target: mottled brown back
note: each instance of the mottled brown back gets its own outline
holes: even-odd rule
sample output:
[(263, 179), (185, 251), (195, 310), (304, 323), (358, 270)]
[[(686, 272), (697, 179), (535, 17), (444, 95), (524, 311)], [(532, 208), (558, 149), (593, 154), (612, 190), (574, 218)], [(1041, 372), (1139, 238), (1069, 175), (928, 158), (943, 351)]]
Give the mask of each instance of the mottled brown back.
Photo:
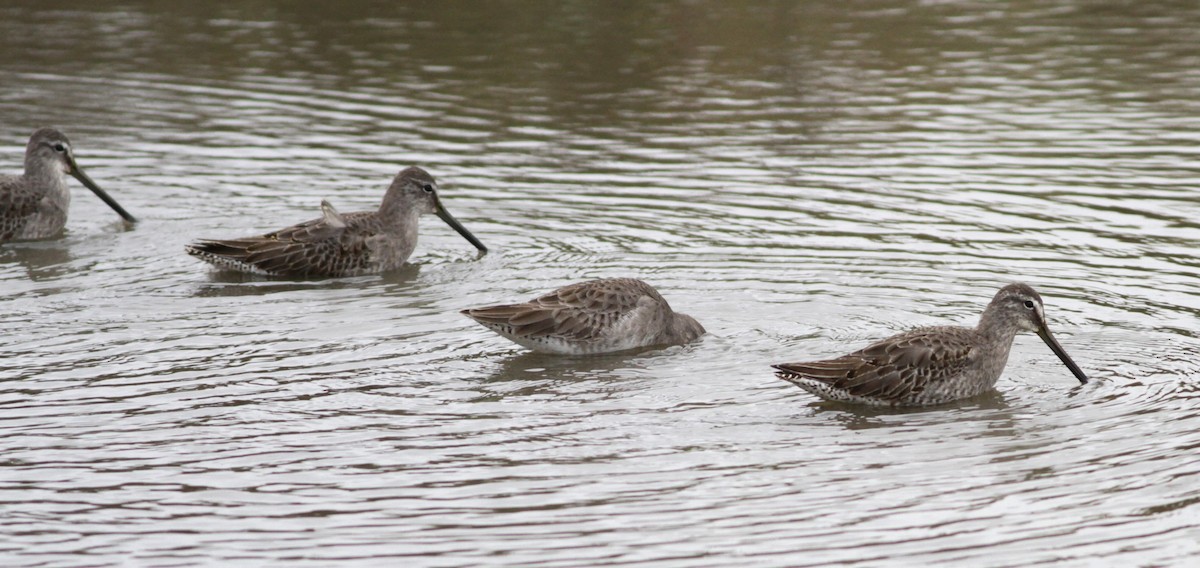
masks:
[(774, 365), (780, 377), (788, 381), (805, 380), (816, 381), (855, 397), (891, 400), (900, 400), (915, 396), (928, 388), (937, 387), (940, 382), (957, 379), (967, 367), (975, 333), (971, 328), (943, 326), (920, 328), (885, 339), (862, 349), (835, 359)]
[(277, 231), (254, 237), (224, 240), (202, 240), (187, 247), (189, 253), (219, 265), (235, 267), (240, 264), (270, 274), (301, 276), (336, 276), (350, 274), (370, 269), (375, 261), (371, 256), (370, 239), (384, 230), (376, 212), (354, 212), (341, 215), (346, 226), (332, 226), (322, 217)]
[(622, 278), (589, 281), (564, 287), (525, 303), (491, 306), (464, 310), (463, 313), (484, 325), (505, 326), (510, 334), (522, 336), (552, 336), (571, 341), (588, 341), (603, 337), (620, 319), (648, 301), (661, 305), (664, 310), (669, 310), (666, 302), (653, 287), (639, 280)]
[(37, 210), (40, 196), (21, 182), (25, 179), (17, 176), (2, 176), (0, 180), (0, 243), (6, 242), (16, 237), (24, 226)]

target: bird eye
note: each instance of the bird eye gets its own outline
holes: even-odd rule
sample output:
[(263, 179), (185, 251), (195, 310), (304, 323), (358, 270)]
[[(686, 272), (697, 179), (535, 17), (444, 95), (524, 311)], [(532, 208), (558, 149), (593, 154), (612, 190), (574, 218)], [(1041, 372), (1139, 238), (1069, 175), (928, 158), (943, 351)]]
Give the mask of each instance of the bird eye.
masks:
[(1026, 308), (1033, 309), (1035, 305), (1033, 301), (1029, 300), (1024, 301), (1024, 305)]
[(65, 146), (61, 143), (56, 143), (53, 147), (54, 150), (61, 153), (65, 151)]
[(433, 193), (434, 191), (434, 187), (430, 184), (427, 184), (423, 185), (423, 190), (428, 193)]

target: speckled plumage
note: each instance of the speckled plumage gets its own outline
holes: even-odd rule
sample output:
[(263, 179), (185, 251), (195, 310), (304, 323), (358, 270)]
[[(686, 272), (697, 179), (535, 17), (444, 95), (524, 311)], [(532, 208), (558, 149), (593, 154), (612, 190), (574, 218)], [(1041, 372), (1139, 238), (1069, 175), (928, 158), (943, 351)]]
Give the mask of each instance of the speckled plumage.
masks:
[(621, 351), (649, 346), (683, 344), (694, 340), (705, 333), (704, 328), (690, 316), (674, 312), (666, 301), (652, 286), (638, 279), (617, 278), (596, 280), (569, 285), (524, 303), (465, 309), (462, 313), (495, 332), (533, 351), (561, 354), (595, 354)]
[(829, 360), (774, 365), (777, 376), (823, 398), (837, 401), (882, 406), (919, 406), (941, 404), (977, 395), (992, 389), (1003, 372), (1014, 337), (1020, 331), (1035, 331), (1083, 384), (1088, 379), (1052, 336), (1045, 323), (1044, 308), (1040, 295), (1028, 285), (1014, 283), (1002, 288), (991, 301), (976, 328), (948, 326), (919, 328), (890, 337), (847, 355)]
[(237, 271), (284, 276), (322, 276), (333, 277), (380, 273), (399, 268), (411, 255), (417, 243), (419, 215), (433, 212), (480, 250), (486, 252), (487, 248), (445, 210), (437, 195), (437, 184), (433, 177), (421, 168), (408, 167), (396, 175), (378, 210), (340, 214), (326, 201), (322, 201), (322, 217), (264, 235), (224, 240), (201, 240), (186, 247), (187, 252), (220, 268)]
[(137, 221), (88, 177), (75, 161), (73, 149), (67, 137), (55, 128), (40, 128), (32, 134), (26, 148), (23, 176), (0, 176), (0, 243), (17, 240), (45, 239), (58, 235), (65, 225), (70, 202), (70, 192), (66, 176), (73, 176), (103, 200), (127, 221), (131, 223)]

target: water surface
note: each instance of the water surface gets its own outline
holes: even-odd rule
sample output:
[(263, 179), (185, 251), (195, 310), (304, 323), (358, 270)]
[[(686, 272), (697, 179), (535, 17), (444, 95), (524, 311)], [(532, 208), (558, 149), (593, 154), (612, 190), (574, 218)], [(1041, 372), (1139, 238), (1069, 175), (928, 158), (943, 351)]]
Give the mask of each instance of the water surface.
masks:
[[(857, 3), (457, 3), (318, 5), (267, 2), (122, 4), (7, 2), (0, 11), (0, 165), (15, 174), (29, 132), (51, 123), (71, 135), (80, 164), (142, 222), (132, 230), (81, 187), (62, 239), (0, 247), (0, 557), (4, 566), (238, 565), (656, 565), (667, 566), (1183, 564), (1200, 554), (1198, 329), (1200, 8), (1114, 2), (914, 3), (873, 0)], [(771, 376), (769, 363), (835, 355), (916, 324), (972, 324), (996, 288), (1017, 279), (1041, 290), (1055, 335), (1094, 381), (1082, 388), (1036, 336), (1019, 336), (998, 391), (957, 405), (913, 411), (879, 411), (824, 403)], [(445, 206), (493, 250), (483, 257), (438, 220), (427, 219), (413, 265), (395, 274), (334, 280), (282, 281), (219, 275), (181, 252), (193, 238), (251, 235), (317, 216), (321, 198), (346, 211), (373, 207), (398, 169), (415, 163), (439, 177)], [(458, 315), (467, 306), (520, 299), (582, 279), (610, 276), (646, 278), (711, 332), (695, 345), (578, 360), (533, 355)]]

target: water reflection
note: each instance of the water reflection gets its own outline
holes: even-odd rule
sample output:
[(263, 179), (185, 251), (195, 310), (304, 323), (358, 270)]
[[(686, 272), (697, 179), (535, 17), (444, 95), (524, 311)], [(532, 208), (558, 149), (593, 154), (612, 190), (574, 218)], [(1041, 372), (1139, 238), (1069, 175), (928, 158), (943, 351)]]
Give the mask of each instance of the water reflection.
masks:
[(841, 424), (848, 430), (860, 430), (878, 428), (893, 428), (900, 426), (918, 431), (925, 425), (949, 423), (967, 416), (974, 420), (1009, 421), (1013, 420), (1009, 403), (1001, 391), (994, 390), (956, 403), (927, 408), (897, 407), (898, 408), (857, 406), (827, 401), (815, 401), (806, 405), (815, 410), (819, 417), (828, 417)]
[(399, 269), (385, 274), (343, 278), (327, 278), (321, 277), (303, 278), (267, 275), (211, 269), (205, 265), (196, 266), (197, 270), (207, 272), (208, 283), (197, 288), (196, 293), (197, 297), (248, 296), (315, 289), (340, 289), (367, 290), (383, 288), (389, 293), (398, 293), (417, 281), (420, 275), (421, 264), (406, 264)]
[(7, 263), (14, 262), (20, 265), (25, 271), (29, 279), (34, 282), (50, 281), (62, 277), (71, 272), (71, 264), (76, 258), (71, 252), (69, 246), (64, 246), (63, 242), (41, 241), (7, 243), (0, 248), (0, 263)]

